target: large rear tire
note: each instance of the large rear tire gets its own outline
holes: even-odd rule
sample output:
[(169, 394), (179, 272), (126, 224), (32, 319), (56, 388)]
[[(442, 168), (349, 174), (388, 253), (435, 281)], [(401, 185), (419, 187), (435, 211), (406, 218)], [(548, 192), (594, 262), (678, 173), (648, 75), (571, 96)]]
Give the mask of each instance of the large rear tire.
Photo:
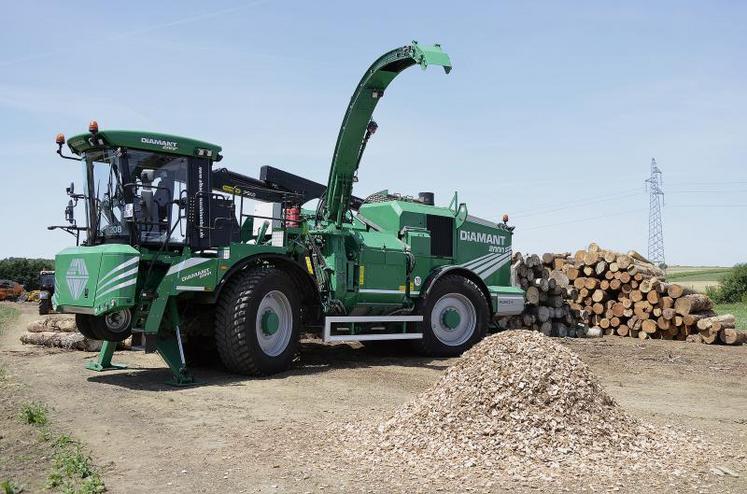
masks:
[(479, 287), (472, 281), (460, 275), (445, 275), (431, 290), (419, 311), (423, 316), (421, 327), (423, 334), (423, 339), (413, 341), (416, 350), (423, 355), (438, 357), (450, 357), (459, 355), (484, 337), (487, 329), (490, 313), (486, 299)]
[(215, 331), (216, 345), (222, 362), (230, 371), (245, 375), (269, 375), (288, 370), (297, 352), (300, 328), (300, 304), (296, 286), (287, 272), (274, 268), (254, 268), (237, 274), (230, 280), (221, 293), (216, 310)]

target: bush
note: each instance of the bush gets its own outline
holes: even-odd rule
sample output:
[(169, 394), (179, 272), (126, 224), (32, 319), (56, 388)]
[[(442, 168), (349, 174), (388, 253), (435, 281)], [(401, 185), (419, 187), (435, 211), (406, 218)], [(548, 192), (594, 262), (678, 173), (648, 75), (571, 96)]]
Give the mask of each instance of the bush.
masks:
[(736, 264), (733, 269), (725, 276), (718, 287), (714, 288), (709, 287), (706, 293), (711, 298), (717, 303), (730, 303), (747, 302), (747, 263)]
[(43, 404), (35, 402), (25, 404), (22, 408), (20, 416), (22, 422), (33, 425), (38, 425), (42, 426), (47, 424), (47, 409)]
[(27, 291), (39, 289), (39, 273), (43, 270), (54, 270), (54, 261), (47, 259), (15, 258), (11, 257), (0, 260), (0, 279), (5, 279), (15, 281), (24, 286)]

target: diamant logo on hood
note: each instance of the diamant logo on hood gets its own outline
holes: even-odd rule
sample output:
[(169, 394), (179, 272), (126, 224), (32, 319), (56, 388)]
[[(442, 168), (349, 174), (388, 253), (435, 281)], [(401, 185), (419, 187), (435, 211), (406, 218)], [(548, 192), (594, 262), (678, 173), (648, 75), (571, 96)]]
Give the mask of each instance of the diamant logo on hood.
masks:
[(141, 142), (145, 144), (160, 146), (164, 149), (169, 150), (176, 150), (178, 146), (178, 143), (174, 141), (170, 141), (145, 137), (141, 137)]
[(81, 296), (89, 278), (87, 268), (83, 258), (76, 258), (72, 260), (66, 274), (66, 281), (72, 297), (77, 300)]

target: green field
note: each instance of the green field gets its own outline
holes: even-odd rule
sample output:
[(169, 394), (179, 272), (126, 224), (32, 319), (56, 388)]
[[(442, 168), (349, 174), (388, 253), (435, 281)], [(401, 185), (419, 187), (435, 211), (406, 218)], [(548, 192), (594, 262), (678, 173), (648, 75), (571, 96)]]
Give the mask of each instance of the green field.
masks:
[(705, 292), (708, 287), (718, 285), (725, 275), (729, 273), (731, 268), (727, 267), (711, 266), (671, 266), (667, 268), (666, 280), (670, 282), (674, 282), (700, 292)]
[(721, 315), (724, 314), (733, 314), (736, 318), (736, 328), (747, 332), (747, 304), (743, 303), (734, 303), (732, 304), (716, 304), (714, 308), (715, 312)]
[(680, 266), (667, 267), (667, 280), (674, 282), (707, 281), (720, 282), (726, 274), (730, 272), (732, 268), (724, 267), (702, 267)]

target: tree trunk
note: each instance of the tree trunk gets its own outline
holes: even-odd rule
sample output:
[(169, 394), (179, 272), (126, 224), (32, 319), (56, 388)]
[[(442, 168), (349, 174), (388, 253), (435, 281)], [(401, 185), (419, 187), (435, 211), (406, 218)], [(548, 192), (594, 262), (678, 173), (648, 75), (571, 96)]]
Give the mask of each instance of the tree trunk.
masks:
[(699, 330), (708, 330), (712, 328), (715, 324), (719, 324), (719, 327), (734, 327), (736, 320), (734, 315), (730, 314), (723, 314), (725, 315), (707, 317), (699, 319), (696, 324)]
[(706, 330), (707, 331), (700, 331), (699, 334), (703, 342), (707, 344), (711, 344), (715, 343), (718, 338), (718, 332), (712, 334), (710, 331)]
[(719, 333), (719, 337), (722, 343), (729, 345), (733, 345), (742, 344), (747, 342), (747, 333), (737, 330), (733, 328), (724, 328)]
[(650, 334), (651, 334), (655, 333), (657, 329), (657, 322), (651, 319), (647, 319), (642, 322), (642, 328), (643, 332)]
[(683, 315), (687, 315), (691, 313), (694, 313), (712, 309), (713, 305), (712, 301), (707, 296), (700, 294), (690, 294), (676, 299), (674, 307), (677, 314)]

